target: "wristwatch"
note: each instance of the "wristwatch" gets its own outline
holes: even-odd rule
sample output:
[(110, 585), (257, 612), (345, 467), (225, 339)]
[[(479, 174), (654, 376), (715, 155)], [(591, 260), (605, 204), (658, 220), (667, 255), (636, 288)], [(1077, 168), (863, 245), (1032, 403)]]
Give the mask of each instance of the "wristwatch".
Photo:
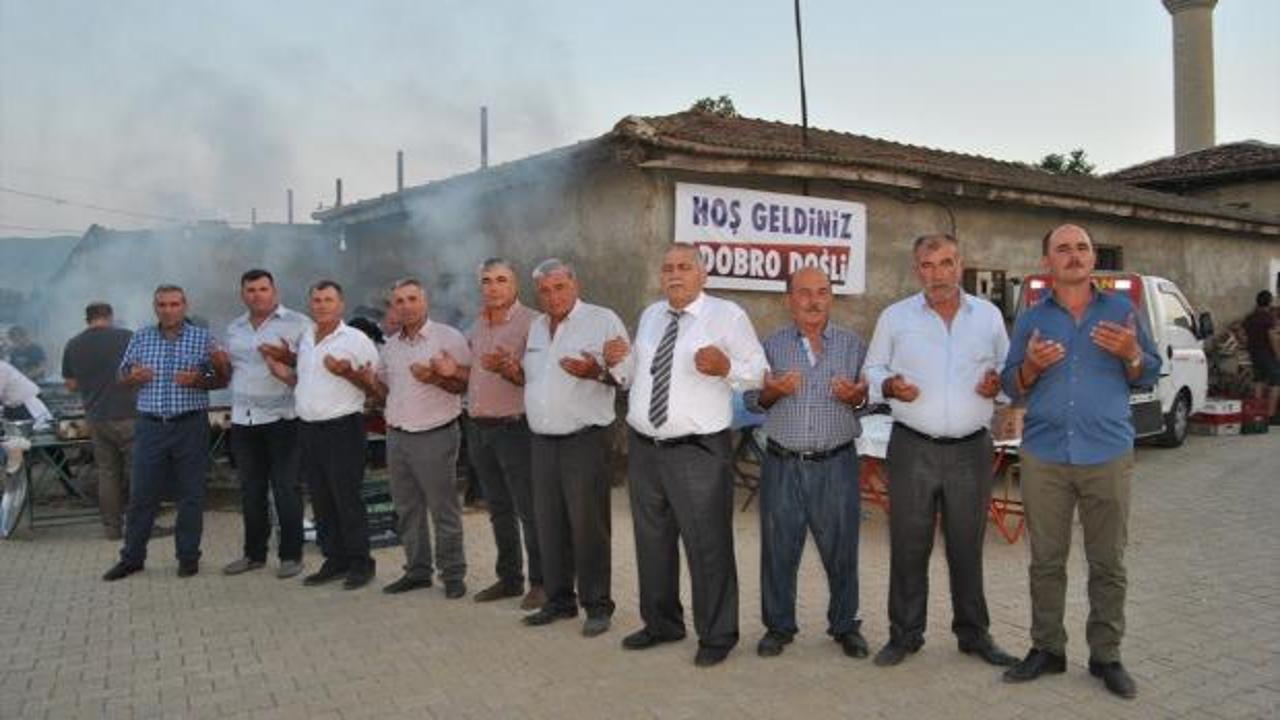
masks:
[(1142, 357), (1141, 353), (1130, 360), (1126, 362), (1126, 363), (1129, 368), (1136, 369), (1140, 367), (1142, 363)]

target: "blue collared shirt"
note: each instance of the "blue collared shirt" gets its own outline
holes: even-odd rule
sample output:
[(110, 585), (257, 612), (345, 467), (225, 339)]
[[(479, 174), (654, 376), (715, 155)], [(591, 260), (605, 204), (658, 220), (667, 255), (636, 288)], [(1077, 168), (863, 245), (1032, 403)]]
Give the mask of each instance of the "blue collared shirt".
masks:
[(134, 333), (126, 349), (120, 365), (120, 374), (127, 374), (135, 363), (150, 368), (154, 374), (153, 380), (139, 387), (137, 410), (142, 413), (167, 417), (208, 408), (208, 394), (206, 390), (180, 386), (174, 381), (175, 372), (183, 370), (199, 370), (206, 373), (211, 370), (210, 355), (215, 347), (213, 337), (207, 329), (184, 322), (180, 334), (173, 340), (166, 338), (157, 325), (150, 325)]
[(794, 324), (776, 331), (762, 343), (773, 375), (780, 375), (796, 369), (804, 376), (797, 394), (780, 398), (768, 409), (761, 407), (758, 402), (760, 391), (752, 390), (744, 394), (746, 409), (759, 413), (767, 413), (765, 431), (769, 438), (789, 449), (802, 452), (827, 450), (850, 442), (861, 434), (861, 427), (854, 409), (833, 396), (831, 388), (832, 380), (839, 376), (855, 381), (861, 371), (866, 352), (863, 340), (854, 332), (828, 322), (822, 333), (823, 347), (820, 353), (813, 352), (804, 336)]
[(1125, 361), (1100, 348), (1090, 339), (1094, 326), (1104, 320), (1124, 326), (1136, 311), (1127, 296), (1096, 290), (1079, 323), (1051, 294), (1021, 315), (1014, 326), (1010, 349), (1002, 375), (1003, 390), (1015, 401), (1019, 399), (1016, 374), (1023, 361), (1032, 332), (1037, 329), (1042, 340), (1055, 340), (1065, 347), (1065, 357), (1045, 370), (1027, 393), (1027, 411), (1021, 446), (1043, 461), (1060, 464), (1089, 465), (1105, 463), (1131, 451), (1134, 437), (1129, 400), (1129, 386), (1151, 386), (1157, 383), (1161, 362), (1154, 344), (1142, 323), (1137, 323), (1139, 341), (1142, 351), (1142, 373), (1130, 383)]

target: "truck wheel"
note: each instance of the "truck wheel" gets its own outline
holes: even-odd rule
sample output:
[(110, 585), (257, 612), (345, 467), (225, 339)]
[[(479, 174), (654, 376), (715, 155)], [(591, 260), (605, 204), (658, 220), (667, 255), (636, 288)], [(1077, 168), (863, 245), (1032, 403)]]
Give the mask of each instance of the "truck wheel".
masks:
[(1163, 447), (1178, 447), (1182, 445), (1188, 433), (1190, 410), (1190, 400), (1186, 392), (1182, 390), (1177, 397), (1169, 412), (1164, 419), (1165, 429), (1163, 434), (1158, 437), (1157, 442)]

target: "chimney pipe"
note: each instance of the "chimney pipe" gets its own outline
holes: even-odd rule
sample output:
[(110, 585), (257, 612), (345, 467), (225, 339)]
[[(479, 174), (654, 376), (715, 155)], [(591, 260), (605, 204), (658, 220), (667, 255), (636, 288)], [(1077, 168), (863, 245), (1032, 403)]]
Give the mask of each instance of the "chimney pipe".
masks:
[(396, 156), (396, 189), (398, 193), (404, 190), (404, 153), (402, 150), (398, 150)]
[(287, 223), (290, 225), (294, 224), (293, 210), (294, 206), (293, 189), (287, 189)]
[(1213, 42), (1212, 14), (1218, 0), (1163, 0), (1163, 4), (1172, 16), (1174, 63), (1175, 153), (1181, 154), (1212, 147), (1215, 143)]
[(481, 169), (488, 168), (488, 117), (487, 106), (481, 106), (480, 111), (480, 140), (481, 162)]
[(335, 207), (342, 207), (343, 203), (343, 184), (341, 178), (337, 178), (335, 184)]

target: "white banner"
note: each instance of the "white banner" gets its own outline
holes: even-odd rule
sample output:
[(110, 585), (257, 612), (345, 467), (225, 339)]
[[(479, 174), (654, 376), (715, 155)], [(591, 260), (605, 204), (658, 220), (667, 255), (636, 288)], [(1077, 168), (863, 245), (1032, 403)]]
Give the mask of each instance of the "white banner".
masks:
[(708, 185), (677, 183), (675, 208), (674, 241), (699, 247), (709, 273), (707, 287), (784, 292), (789, 274), (808, 264), (827, 271), (836, 294), (861, 294), (865, 292), (866, 248), (866, 207), (861, 203)]

